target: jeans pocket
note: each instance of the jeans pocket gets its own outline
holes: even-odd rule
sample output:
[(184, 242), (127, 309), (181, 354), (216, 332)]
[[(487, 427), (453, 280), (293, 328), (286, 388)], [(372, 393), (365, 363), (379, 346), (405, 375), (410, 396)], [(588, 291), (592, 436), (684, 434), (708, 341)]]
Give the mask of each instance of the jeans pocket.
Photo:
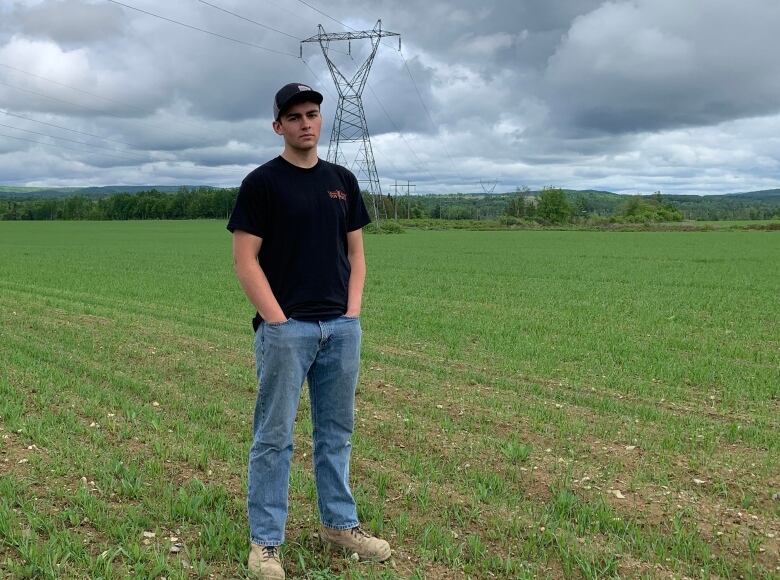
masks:
[(275, 328), (276, 327), (281, 327), (289, 325), (293, 320), (292, 318), (288, 318), (287, 320), (283, 322), (273, 323), (269, 323), (264, 321), (263, 323), (269, 327)]

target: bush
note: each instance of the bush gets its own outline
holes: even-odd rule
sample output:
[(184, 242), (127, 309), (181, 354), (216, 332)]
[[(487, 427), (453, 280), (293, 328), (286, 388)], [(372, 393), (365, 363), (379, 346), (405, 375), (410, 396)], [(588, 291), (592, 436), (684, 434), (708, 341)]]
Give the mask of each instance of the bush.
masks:
[(512, 215), (501, 215), (498, 220), (501, 225), (508, 226), (515, 226), (521, 223), (520, 219)]
[(617, 223), (649, 223), (682, 221), (683, 217), (682, 213), (672, 205), (665, 203), (659, 192), (649, 197), (638, 196), (631, 196), (624, 204), (620, 213), (613, 217), (613, 221)]
[(380, 221), (379, 224), (374, 222), (368, 225), (364, 228), (364, 232), (370, 234), (399, 234), (404, 233), (404, 229), (400, 224), (395, 221), (385, 219)]

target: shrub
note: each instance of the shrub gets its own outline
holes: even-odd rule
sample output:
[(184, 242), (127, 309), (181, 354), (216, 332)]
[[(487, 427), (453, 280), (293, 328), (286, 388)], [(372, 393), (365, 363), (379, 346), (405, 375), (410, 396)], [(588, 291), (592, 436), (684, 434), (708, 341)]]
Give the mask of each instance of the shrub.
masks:
[(404, 229), (400, 224), (395, 221), (389, 220), (381, 220), (378, 225), (375, 221), (364, 228), (364, 232), (370, 234), (399, 234), (404, 233)]

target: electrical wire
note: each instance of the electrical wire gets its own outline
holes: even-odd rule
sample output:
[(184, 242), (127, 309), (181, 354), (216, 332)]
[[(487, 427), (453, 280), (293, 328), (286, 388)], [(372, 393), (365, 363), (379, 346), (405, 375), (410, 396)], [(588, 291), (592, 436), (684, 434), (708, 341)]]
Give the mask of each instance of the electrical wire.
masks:
[(233, 16), (261, 27), (294, 39), (300, 42), (300, 38), (262, 23), (243, 16), (221, 7), (204, 0), (197, 0), (201, 3)]
[(145, 160), (145, 157), (135, 153), (122, 151), (117, 149), (107, 149), (103, 146), (97, 145), (82, 141), (60, 137), (48, 134), (5, 124), (0, 123), (0, 126), (53, 139), (74, 143), (104, 151), (114, 151), (120, 154), (120, 156), (125, 157), (129, 159), (135, 156), (135, 161), (141, 160)]
[(273, 53), (298, 59), (298, 55), (276, 50), (249, 42), (224, 35), (188, 24), (136, 7), (114, 0), (107, 0), (107, 1), (166, 21), (186, 28), (194, 30), (243, 45)]
[[(53, 144), (15, 136), (6, 134), (4, 133), (0, 133), (0, 137), (5, 137), (15, 139), (49, 147), (55, 147), (59, 149), (66, 149), (76, 151), (81, 153), (85, 152), (91, 153), (95, 153), (92, 151), (88, 151), (84, 149), (71, 147), (65, 145)], [(104, 154), (116, 157), (118, 157), (110, 153), (109, 152)]]
[[(76, 107), (91, 112), (94, 110), (84, 105), (70, 101), (53, 97), (34, 91), (13, 85), (0, 81), (0, 85), (6, 86), (17, 90), (35, 95), (46, 99)], [(119, 141), (114, 141), (131, 148), (136, 149), (135, 145)], [(2, 110), (7, 114), (18, 117), (27, 119), (28, 118)], [(28, 119), (37, 122), (44, 124), (50, 124), (40, 121), (36, 121), (32, 119)], [(117, 118), (121, 118), (116, 115), (108, 115)], [(112, 141), (114, 140), (104, 139), (108, 141)], [(57, 126), (60, 128), (69, 129)]]
[[(287, 8), (272, 0), (264, 0), (263, 4), (271, 5), (281, 11), (294, 16), (298, 20), (300, 20), (302, 15), (300, 12), (296, 12)], [(312, 22), (311, 26), (315, 26), (314, 22)]]
[(10, 116), (29, 121), (53, 127), (59, 129), (96, 138), (105, 141), (127, 146), (135, 149), (135, 146), (128, 143), (111, 139), (87, 132), (73, 129), (52, 123), (35, 119), (14, 113), (8, 111), (4, 109), (0, 109), (0, 113)]
[[(406, 70), (407, 71), (423, 108), (434, 129), (439, 130), (425, 103), (420, 91), (415, 81), (407, 60), (403, 54), (403, 52), (399, 50), (399, 54), (401, 54)], [(457, 170), (456, 166), (452, 157), (447, 149), (445, 142), (441, 139), (441, 144), (451, 164), (453, 169)]]
[(48, 82), (98, 99), (117, 104), (139, 111), (146, 113), (146, 111), (138, 107), (128, 103), (107, 97), (102, 96), (55, 80), (50, 78), (26, 71), (10, 65), (0, 62), (0, 66), (38, 79), (44, 80)]
[[(0, 66), (7, 68), (16, 72), (49, 82), (65, 88), (85, 94), (97, 99), (116, 104), (139, 112), (148, 115), (148, 111), (142, 108), (124, 101), (107, 97), (78, 88), (68, 84), (62, 83), (53, 79), (26, 71), (0, 62)], [(28, 92), (45, 98), (52, 99), (81, 108), (86, 110), (93, 111), (93, 108), (70, 101), (55, 98), (20, 87), (1, 82), (0, 80), (0, 84), (22, 91)], [(189, 138), (200, 135), (199, 134), (185, 132), (175, 127), (170, 127), (170, 131)], [(202, 126), (186, 119), (181, 119), (176, 122), (196, 128), (200, 133)], [(113, 113), (101, 113), (119, 119), (124, 119), (123, 116)], [(134, 146), (119, 141), (118, 143), (132, 147)], [(108, 141), (113, 141), (110, 139), (104, 139)]]
[(309, 70), (312, 74), (317, 82), (318, 86), (322, 86), (325, 91), (331, 99), (335, 99), (334, 95), (328, 90), (326, 84), (322, 82), (317, 74), (311, 67), (306, 60), (301, 58), (301, 60)]
[(344, 27), (355, 31), (355, 29), (336, 19), (308, 3), (303, 0), (297, 0), (302, 4), (303, 4), (313, 10), (335, 22)]
[(14, 89), (20, 91), (35, 95), (46, 99), (65, 104), (77, 107), (84, 110), (91, 111), (89, 107), (70, 101), (53, 97), (28, 89), (0, 81), (0, 85), (6, 86)]
[[(198, 0), (199, 2), (233, 16), (237, 18), (251, 23), (263, 28), (268, 29), (291, 38), (299, 42), (303, 39), (294, 35), (269, 26), (262, 23), (228, 10), (204, 0)], [(333, 50), (338, 53), (349, 56), (349, 54), (343, 51)]]
[(367, 85), (370, 91), (374, 97), (396, 132), (399, 135), (411, 152), (418, 164), (417, 169), (428, 174), (430, 177), (434, 177), (428, 170), (424, 168), (424, 165), (410, 145), (399, 128), (392, 119), (382, 103), (371, 85)]
[[(96, 145), (83, 141), (76, 140), (63, 137), (59, 137), (44, 133), (9, 125), (4, 124), (0, 122), (0, 127), (4, 127), (33, 134), (50, 138), (74, 143), (103, 150), (106, 148)], [(119, 150), (113, 149), (113, 151), (121, 151)]]

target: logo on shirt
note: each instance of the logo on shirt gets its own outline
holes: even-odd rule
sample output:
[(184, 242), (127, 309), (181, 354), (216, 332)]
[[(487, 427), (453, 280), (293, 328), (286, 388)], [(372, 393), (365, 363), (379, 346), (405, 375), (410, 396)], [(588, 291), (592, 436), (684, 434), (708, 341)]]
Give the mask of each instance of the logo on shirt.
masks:
[(331, 191), (329, 189), (328, 194), (331, 199), (333, 199), (345, 201), (347, 200), (347, 195), (342, 191), (338, 189), (337, 190)]

